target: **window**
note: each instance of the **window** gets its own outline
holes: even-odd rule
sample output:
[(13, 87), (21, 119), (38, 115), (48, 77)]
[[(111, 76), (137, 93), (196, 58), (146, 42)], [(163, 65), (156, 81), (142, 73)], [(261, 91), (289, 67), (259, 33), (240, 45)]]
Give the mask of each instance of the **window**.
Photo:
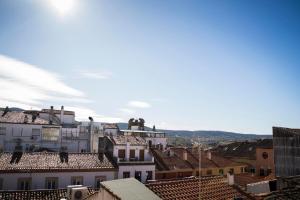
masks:
[(250, 171), (250, 173), (255, 173), (255, 168), (251, 168)]
[(212, 175), (212, 170), (207, 170), (206, 174), (208, 175)]
[(219, 175), (224, 175), (224, 170), (223, 169), (219, 169)]
[(60, 128), (59, 130), (59, 128), (55, 128), (43, 127), (42, 130), (42, 139), (45, 141), (58, 141), (59, 137)]
[(56, 177), (46, 177), (45, 184), (45, 188), (48, 189), (58, 189), (58, 178)]
[(141, 176), (142, 172), (140, 171), (135, 171), (135, 178), (140, 181), (141, 181)]
[(147, 174), (146, 180), (152, 180), (153, 172), (151, 171), (146, 171), (146, 176)]
[(125, 159), (125, 149), (119, 149), (118, 152), (118, 158)]
[(123, 178), (130, 178), (130, 172), (123, 172)]
[(263, 152), (262, 155), (263, 158), (266, 159), (268, 158), (268, 153), (267, 152)]
[(6, 135), (6, 127), (0, 127), (0, 135)]
[(265, 176), (265, 171), (262, 167), (260, 170), (260, 176)]
[(75, 177), (71, 177), (71, 185), (83, 185), (83, 177), (79, 176)]
[(19, 178), (18, 181), (18, 189), (21, 190), (30, 190), (31, 188), (31, 178)]
[(242, 166), (240, 169), (241, 173), (244, 173), (244, 168)]
[(98, 188), (96, 189), (100, 188), (100, 184), (102, 181), (106, 181), (106, 176), (99, 176), (95, 177), (95, 188)]
[(40, 136), (40, 129), (34, 128), (32, 130), (32, 136), (38, 136), (36, 137)]
[(139, 159), (140, 161), (144, 161), (144, 149), (141, 149), (139, 152)]
[(267, 175), (270, 175), (272, 173), (272, 169), (268, 168), (267, 171)]
[(130, 158), (131, 160), (135, 160), (135, 149), (130, 149)]

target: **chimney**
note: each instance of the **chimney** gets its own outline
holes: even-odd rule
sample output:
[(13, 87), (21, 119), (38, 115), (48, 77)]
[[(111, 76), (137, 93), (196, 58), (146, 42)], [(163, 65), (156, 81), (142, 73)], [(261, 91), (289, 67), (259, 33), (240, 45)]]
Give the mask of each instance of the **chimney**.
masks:
[(26, 115), (25, 114), (24, 121), (25, 124), (28, 123), (28, 116)]
[(68, 163), (68, 155), (67, 148), (65, 147), (61, 147), (60, 153), (59, 154), (61, 162), (63, 163), (65, 163), (63, 162)]
[(9, 111), (9, 109), (7, 105), (2, 115), (3, 118)]
[(169, 156), (174, 156), (174, 152), (171, 148), (169, 151)]
[(211, 151), (209, 149), (207, 152), (207, 157), (210, 161), (212, 158)]
[(183, 154), (183, 160), (185, 160), (186, 162), (187, 158), (187, 151), (188, 150), (184, 149)]
[(60, 123), (63, 124), (63, 123), (64, 119), (63, 121), (64, 115), (64, 106), (61, 106), (60, 120)]
[(234, 185), (234, 174), (230, 172), (228, 173), (227, 174), (227, 179), (228, 183), (230, 186)]
[(23, 150), (21, 145), (19, 144), (18, 143), (15, 147), (15, 149), (12, 155), (10, 162), (10, 164), (16, 164), (20, 162), (18, 161), (20, 161), (23, 154)]
[(50, 107), (49, 118), (49, 124), (52, 124), (53, 122), (53, 117), (54, 113), (53, 106)]

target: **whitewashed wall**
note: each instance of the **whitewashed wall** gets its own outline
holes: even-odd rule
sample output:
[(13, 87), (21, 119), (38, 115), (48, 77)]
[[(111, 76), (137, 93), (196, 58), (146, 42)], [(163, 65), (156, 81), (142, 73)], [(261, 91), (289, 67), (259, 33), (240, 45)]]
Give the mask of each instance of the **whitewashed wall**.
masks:
[(152, 171), (152, 178), (154, 181), (155, 177), (155, 166), (154, 164), (152, 165), (129, 165), (123, 166), (125, 165), (119, 166), (118, 179), (122, 179), (123, 177), (123, 172), (130, 172), (130, 177), (135, 177), (135, 171), (141, 171), (142, 173), (142, 182), (146, 182), (146, 180), (147, 176), (146, 171)]
[[(16, 124), (2, 123), (1, 122), (0, 127), (6, 127), (6, 131), (5, 135), (0, 135), (0, 148), (1, 146), (4, 151), (12, 152), (15, 148), (15, 144), (16, 145), (15, 139), (21, 139), (22, 141), (21, 145), (23, 146), (23, 150), (25, 150), (26, 146), (26, 144), (30, 146), (34, 144), (37, 145), (55, 150), (60, 148), (60, 143), (58, 142), (62, 139), (59, 137), (57, 142), (54, 142), (42, 141), (42, 128), (43, 126), (48, 127), (54, 127), (56, 126), (46, 125), (22, 124)], [(38, 129), (40, 130), (40, 134), (39, 136), (35, 136), (34, 135), (35, 139), (32, 139), (32, 129)]]
[(3, 179), (3, 190), (17, 190), (18, 184), (18, 178), (31, 178), (32, 182), (31, 189), (44, 189), (45, 187), (45, 178), (48, 177), (58, 177), (58, 187), (61, 188), (65, 188), (69, 185), (71, 185), (71, 177), (78, 176), (82, 176), (83, 178), (83, 185), (95, 187), (95, 177), (100, 176), (106, 176), (106, 180), (111, 180), (115, 179), (117, 171), (105, 171), (103, 172), (69, 172), (47, 173), (18, 173), (0, 174), (0, 179)]

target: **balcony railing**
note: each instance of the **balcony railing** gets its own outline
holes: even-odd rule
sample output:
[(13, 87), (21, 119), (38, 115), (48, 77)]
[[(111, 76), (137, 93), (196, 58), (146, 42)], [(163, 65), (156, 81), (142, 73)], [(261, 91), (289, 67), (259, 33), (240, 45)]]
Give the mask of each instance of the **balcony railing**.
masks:
[(125, 158), (119, 158), (115, 157), (114, 159), (115, 159), (117, 163), (122, 164), (140, 164), (144, 163), (145, 164), (152, 163), (150, 164), (154, 163), (154, 157), (149, 158), (151, 159), (146, 159), (140, 160), (137, 158), (130, 158), (126, 160)]

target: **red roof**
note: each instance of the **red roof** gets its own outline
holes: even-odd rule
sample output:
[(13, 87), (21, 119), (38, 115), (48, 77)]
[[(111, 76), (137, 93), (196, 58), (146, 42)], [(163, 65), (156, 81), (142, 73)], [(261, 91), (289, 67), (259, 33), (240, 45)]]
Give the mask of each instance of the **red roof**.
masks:
[(174, 200), (172, 199), (181, 200), (197, 200), (201, 199), (210, 200), (231, 200), (236, 197), (241, 197), (244, 199), (249, 199), (249, 195), (232, 186), (229, 186), (226, 179), (220, 176), (216, 176), (212, 177), (192, 178), (187, 178), (175, 180), (169, 180), (152, 182), (146, 185), (150, 189), (160, 197), (164, 200)]

